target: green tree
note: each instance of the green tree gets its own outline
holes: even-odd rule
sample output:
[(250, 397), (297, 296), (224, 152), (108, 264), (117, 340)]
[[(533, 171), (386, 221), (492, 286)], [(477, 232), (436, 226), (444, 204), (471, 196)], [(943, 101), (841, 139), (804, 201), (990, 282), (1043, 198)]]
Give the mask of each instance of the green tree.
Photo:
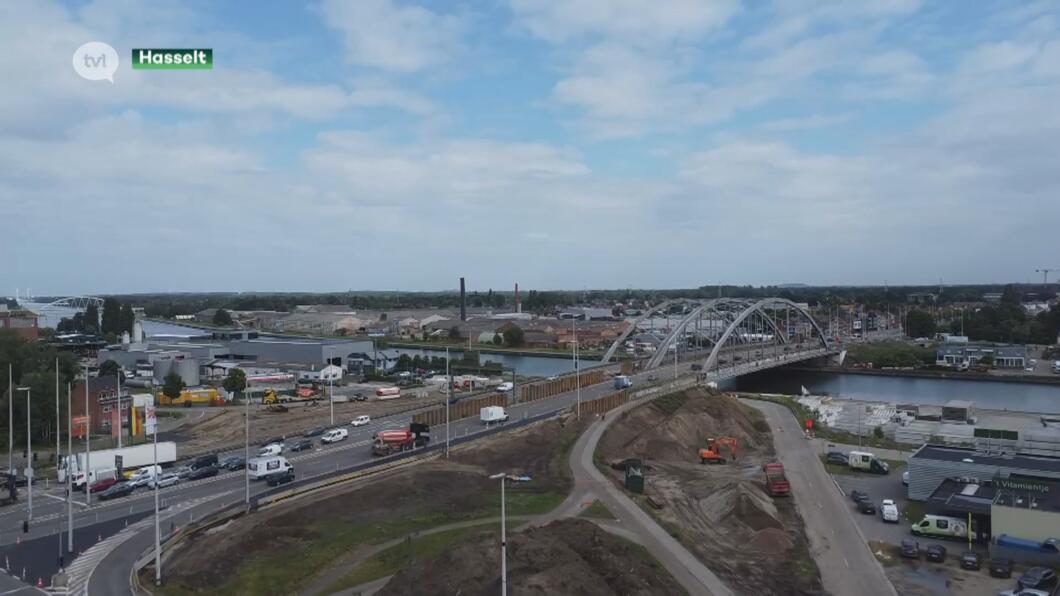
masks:
[(978, 362), (986, 366), (993, 366), (994, 362), (994, 358), (993, 355), (988, 353), (989, 354), (985, 354), (978, 359)]
[(106, 360), (99, 366), (98, 377), (106, 377), (115, 376), (122, 374), (122, 379), (124, 382), (124, 375), (122, 373), (122, 369), (118, 362), (114, 360)]
[(223, 309), (217, 309), (212, 320), (213, 324), (217, 326), (229, 326), (233, 325), (233, 319), (227, 310)]
[(451, 339), (460, 339), (461, 336), (459, 327), (457, 325), (453, 325), (448, 332), (448, 337)]
[(162, 393), (171, 399), (175, 399), (179, 398), (186, 385), (180, 375), (175, 372), (171, 372), (165, 376), (163, 386)]
[(99, 320), (99, 310), (95, 303), (90, 303), (87, 307), (83, 315), (83, 323), (80, 330), (85, 333), (94, 334), (100, 333)]
[(885, 437), (883, 427), (878, 425), (874, 427), (873, 434), (876, 439), (881, 440)]
[(222, 384), (223, 388), (228, 392), (232, 394), (242, 391), (247, 387), (247, 378), (245, 373), (242, 369), (236, 368), (231, 368), (228, 373)]
[(910, 310), (906, 316), (906, 334), (911, 338), (925, 337), (930, 338), (936, 334), (936, 325), (934, 320), (930, 313), (920, 310)]
[(396, 368), (400, 371), (405, 371), (410, 370), (413, 366), (412, 358), (407, 354), (400, 354), (397, 361)]
[(513, 325), (503, 331), (503, 335), (505, 344), (512, 347), (518, 347), (523, 345), (525, 341), (525, 335), (523, 330), (519, 326)]
[(121, 303), (115, 298), (109, 297), (104, 299), (102, 315), (101, 331), (103, 334), (112, 333), (120, 335), (122, 331), (121, 318)]
[(493, 337), (492, 342), (493, 344), (498, 346), (502, 345), (504, 341), (503, 337), (499, 334), (495, 334)]
[(121, 307), (120, 317), (121, 325), (121, 331), (132, 333), (136, 317), (132, 307), (130, 303), (124, 303)]

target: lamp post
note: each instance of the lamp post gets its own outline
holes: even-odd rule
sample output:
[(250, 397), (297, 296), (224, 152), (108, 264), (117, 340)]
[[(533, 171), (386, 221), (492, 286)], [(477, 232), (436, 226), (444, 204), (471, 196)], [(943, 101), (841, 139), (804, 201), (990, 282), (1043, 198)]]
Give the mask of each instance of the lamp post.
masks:
[(9, 363), (8, 379), (9, 379), (8, 395), (9, 409), (9, 443), (8, 472), (14, 474), (13, 461), (13, 403), (14, 397), (12, 364)]
[(500, 480), (501, 490), (501, 540), (500, 544), (501, 548), (501, 595), (506, 596), (506, 585), (507, 581), (506, 574), (506, 521), (505, 494), (506, 474), (500, 473), (489, 476), (490, 480)]
[(333, 380), (329, 372), (329, 391), (330, 413), (330, 422), (331, 426), (335, 425), (334, 405), (333, 392)]
[(89, 405), (89, 382), (90, 380), (87, 363), (85, 366), (85, 429), (86, 457), (84, 470), (85, 476), (85, 490), (86, 506), (91, 506), (91, 492), (89, 488), (91, 464), (90, 466), (91, 447), (90, 443), (91, 437), (91, 425)]
[(572, 319), (573, 353), (573, 360), (576, 376), (576, 418), (580, 420), (580, 368), (578, 358), (578, 346), (576, 330), (576, 323), (577, 319), (576, 317)]
[(245, 404), (245, 438), (244, 461), (245, 491), (245, 503), (249, 508), (250, 492), (249, 465), (249, 418), (250, 408), (249, 410), (250, 398), (247, 389), (249, 382), (244, 380), (244, 393), (243, 397)]
[(72, 487), (71, 464), (74, 458), (72, 448), (72, 389), (68, 382), (68, 445), (66, 466), (67, 502), (68, 535), (67, 544), (67, 551), (72, 554), (73, 540), (73, 519), (72, 504), (73, 502)]
[(33, 481), (32, 456), (31, 439), (31, 418), (30, 414), (31, 392), (31, 387), (19, 387), (17, 391), (24, 391), (26, 395), (27, 444), (26, 455), (27, 461), (25, 473), (27, 481), (27, 491), (28, 495), (27, 506), (27, 522), (32, 521), (33, 503), (33, 495), (32, 491)]
[(118, 436), (117, 441), (118, 449), (122, 449), (122, 417), (121, 404), (122, 406), (121, 397), (121, 380), (122, 368), (119, 363), (119, 370), (116, 377), (117, 387), (117, 395), (118, 429)]
[(449, 458), (450, 438), (450, 413), (449, 408), (451, 399), (452, 387), (452, 379), (450, 369), (450, 359), (449, 348), (447, 345), (446, 350), (446, 374), (447, 384), (445, 394), (446, 428), (446, 439), (445, 450), (446, 458)]

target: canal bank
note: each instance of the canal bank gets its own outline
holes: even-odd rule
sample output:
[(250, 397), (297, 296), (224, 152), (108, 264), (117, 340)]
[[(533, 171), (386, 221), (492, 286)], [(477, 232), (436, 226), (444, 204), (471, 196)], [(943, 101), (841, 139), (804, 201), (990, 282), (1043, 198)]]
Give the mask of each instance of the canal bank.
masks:
[(816, 373), (921, 378), (1013, 383), (1025, 383), (1060, 386), (1060, 375), (1014, 374), (996, 374), (954, 371), (950, 370), (930, 370), (920, 369), (914, 370), (892, 369), (861, 369), (833, 366), (791, 366), (788, 370)]

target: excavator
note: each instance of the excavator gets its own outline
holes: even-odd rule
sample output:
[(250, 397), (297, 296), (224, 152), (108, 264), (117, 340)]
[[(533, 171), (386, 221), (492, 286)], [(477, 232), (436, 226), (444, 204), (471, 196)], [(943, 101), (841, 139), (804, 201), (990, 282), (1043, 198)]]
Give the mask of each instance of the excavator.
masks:
[(727, 461), (721, 453), (721, 447), (727, 447), (729, 451), (731, 459), (735, 462), (738, 446), (737, 439), (732, 437), (723, 437), (719, 438), (708, 438), (706, 447), (699, 450), (699, 455), (702, 464), (710, 463), (723, 464)]

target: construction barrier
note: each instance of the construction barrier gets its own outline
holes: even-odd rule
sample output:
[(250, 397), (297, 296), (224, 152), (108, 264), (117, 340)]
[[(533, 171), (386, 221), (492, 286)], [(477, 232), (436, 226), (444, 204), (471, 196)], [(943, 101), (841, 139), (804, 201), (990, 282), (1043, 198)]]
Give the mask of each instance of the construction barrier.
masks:
[(632, 360), (624, 360), (620, 362), (620, 371), (622, 375), (631, 375), (636, 368), (635, 364), (637, 364)]
[[(488, 406), (495, 406), (508, 407), (508, 397), (506, 393), (494, 393), (481, 398), (471, 399), (465, 399), (449, 406), (449, 420), (452, 421), (479, 416), (481, 409)], [(418, 413), (413, 416), (413, 422), (425, 424), (432, 426), (444, 424), (446, 420), (446, 409), (444, 405), (436, 409)]]
[(605, 381), (605, 372), (601, 370), (592, 370), (580, 373), (580, 380), (578, 375), (569, 375), (550, 381), (528, 385), (522, 385), (520, 393), (520, 402), (533, 401), (576, 390), (579, 383), (581, 387), (591, 386)]
[(582, 412), (601, 414), (626, 403), (629, 397), (627, 391), (621, 391), (599, 398), (582, 402), (581, 406)]

